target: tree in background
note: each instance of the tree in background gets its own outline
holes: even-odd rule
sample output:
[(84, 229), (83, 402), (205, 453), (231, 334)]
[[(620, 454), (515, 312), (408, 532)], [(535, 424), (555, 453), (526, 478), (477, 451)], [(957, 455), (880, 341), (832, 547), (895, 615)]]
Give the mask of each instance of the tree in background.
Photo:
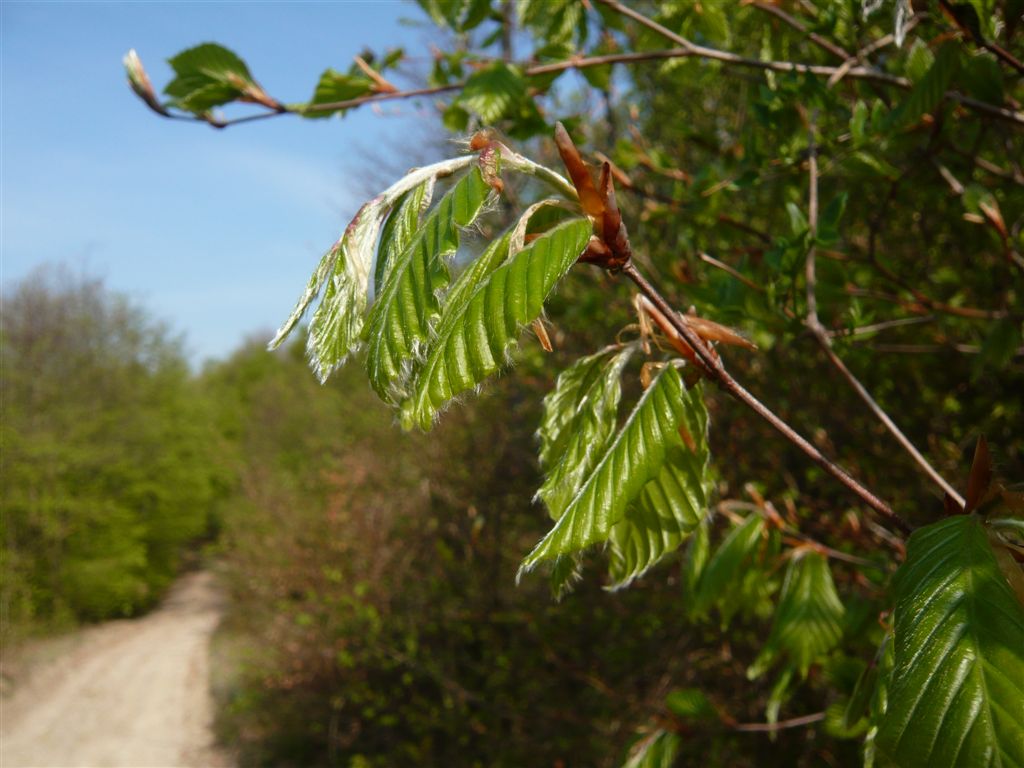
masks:
[[(219, 126), (292, 114), (320, 118), (373, 102), (451, 93), (442, 117), (453, 131), (494, 125), (518, 140), (549, 132), (556, 115), (569, 125), (556, 141), (572, 183), (488, 135), (474, 135), (471, 154), (414, 171), (368, 203), (322, 261), (279, 340), (322, 292), (310, 324), (308, 354), (322, 379), (363, 346), (371, 385), (408, 426), (430, 427), (448, 401), (502, 368), (523, 327), (532, 324), (543, 343), (585, 353), (558, 378), (541, 421), (542, 497), (552, 529), (523, 560), (523, 573), (547, 563), (558, 592), (572, 583), (593, 544), (610, 552), (609, 586), (625, 586), (685, 548), (686, 605), (695, 622), (717, 617), (726, 649), (740, 626), (762, 627), (764, 642), (745, 662), (750, 680), (772, 682), (762, 697), (766, 723), (737, 723), (720, 693), (681, 689), (669, 697), (631, 758), (632, 764), (669, 762), (680, 749), (703, 749), (739, 732), (821, 726), (834, 736), (863, 738), (865, 756), (907, 765), (1024, 764), (1024, 732), (1015, 713), (1024, 690), (1020, 495), (993, 479), (985, 442), (979, 442), (969, 480), (963, 466), (980, 432), (991, 437), (1004, 475), (1021, 476), (1022, 312), (1024, 196), (1020, 3), (980, 0), (915, 9), (911, 2), (745, 3), (492, 2), (423, 0), (425, 11), (453, 34), (422, 87), (399, 88), (389, 79), (402, 53), (358, 57), (347, 73), (327, 69), (308, 103), (286, 104), (264, 92), (239, 57), (211, 43), (172, 58), (176, 76), (159, 101), (134, 54), (126, 60), (131, 85), (155, 112)], [(537, 323), (555, 284), (581, 260), (605, 271), (568, 282), (547, 311), (561, 332)], [(483, 230), (482, 252), (461, 271), (450, 268), (470, 224)], [(801, 688), (814, 690), (821, 710), (779, 718)], [(598, 179), (582, 164), (570, 135), (602, 151)], [(709, 342), (748, 344), (723, 322), (740, 328), (759, 350), (719, 355)], [(262, 110), (227, 120), (211, 110), (233, 101), (257, 103)], [(517, 213), (505, 221), (491, 211), (499, 194)], [(623, 391), (639, 396), (628, 416), (619, 413)], [(615, 276), (629, 277), (640, 293), (632, 297)], [(572, 70), (585, 81), (553, 85)], [(513, 64), (515, 45), (529, 49)]]
[(218, 479), (210, 461), (217, 447), (205, 405), (195, 388), (178, 340), (125, 298), (109, 292), (100, 281), (44, 267), (4, 294), (2, 311), (3, 463), (3, 550), (2, 607), (5, 630), (22, 631), (29, 625), (130, 615), (152, 603), (176, 573), (182, 545), (208, 533)]

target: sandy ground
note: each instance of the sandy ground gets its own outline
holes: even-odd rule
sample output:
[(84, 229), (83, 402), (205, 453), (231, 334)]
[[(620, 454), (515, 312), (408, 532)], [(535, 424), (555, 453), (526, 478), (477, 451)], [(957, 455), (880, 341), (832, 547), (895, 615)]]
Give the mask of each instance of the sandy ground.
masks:
[(83, 631), (49, 646), (49, 652), (37, 650), (26, 674), (18, 676), (14, 690), (0, 701), (0, 767), (5, 768), (39, 766), (226, 767), (231, 762), (215, 747), (211, 730), (213, 707), (209, 689), (209, 640), (220, 618), (219, 596), (210, 573), (196, 571), (181, 578), (158, 609), (143, 618), (110, 622)]

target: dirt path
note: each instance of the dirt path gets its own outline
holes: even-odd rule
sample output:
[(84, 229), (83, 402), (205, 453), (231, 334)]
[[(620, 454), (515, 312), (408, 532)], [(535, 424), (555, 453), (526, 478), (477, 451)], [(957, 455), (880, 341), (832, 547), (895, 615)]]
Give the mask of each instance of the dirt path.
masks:
[(211, 727), (213, 710), (209, 689), (209, 639), (220, 617), (219, 597), (211, 574), (199, 571), (182, 577), (161, 607), (143, 618), (110, 622), (78, 633), (69, 641), (61, 641), (56, 657), (35, 663), (28, 677), (18, 683), (12, 695), (0, 701), (0, 767), (9, 768), (32, 766), (121, 766), (188, 767), (227, 766), (228, 760), (214, 748)]

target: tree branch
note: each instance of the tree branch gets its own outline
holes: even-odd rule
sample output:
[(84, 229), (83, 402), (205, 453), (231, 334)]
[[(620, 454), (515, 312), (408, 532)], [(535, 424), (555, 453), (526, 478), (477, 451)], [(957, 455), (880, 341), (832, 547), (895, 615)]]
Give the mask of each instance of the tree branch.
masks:
[(963, 508), (965, 500), (935, 469), (906, 436), (839, 357), (832, 347), (832, 339), (820, 320), (817, 309), (816, 288), (816, 241), (818, 226), (818, 178), (817, 147), (815, 135), (815, 119), (811, 118), (809, 125), (809, 190), (808, 219), (811, 241), (806, 257), (805, 268), (807, 311), (805, 322), (811, 333), (832, 364), (843, 376), (856, 393), (930, 479)]
[(760, 401), (729, 374), (721, 360), (713, 354), (700, 338), (637, 269), (631, 259), (623, 266), (622, 271), (670, 322), (672, 326), (694, 351), (703, 369), (716, 384), (730, 395), (746, 405), (809, 457), (815, 463), (835, 478), (894, 526), (904, 533), (910, 533), (912, 528), (885, 503), (855, 479), (844, 469), (827, 458), (814, 446)]
[[(873, 67), (864, 66), (848, 67), (844, 64), (840, 67), (748, 58), (733, 53), (698, 45), (642, 14), (615, 0), (597, 0), (615, 11), (636, 21), (681, 47), (686, 56), (718, 61), (731, 65), (779, 72), (809, 74), (826, 77), (840, 76), (880, 83), (908, 91), (913, 85), (909, 79), (889, 74)], [(979, 112), (1024, 126), (1024, 111), (1014, 110), (969, 98), (955, 91), (946, 91), (944, 98)]]

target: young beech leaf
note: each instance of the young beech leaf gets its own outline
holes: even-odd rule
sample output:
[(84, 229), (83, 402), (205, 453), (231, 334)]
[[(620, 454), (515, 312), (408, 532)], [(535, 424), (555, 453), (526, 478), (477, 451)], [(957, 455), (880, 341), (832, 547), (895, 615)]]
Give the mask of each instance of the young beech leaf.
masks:
[(164, 89), (165, 93), (173, 98), (176, 105), (185, 110), (200, 113), (237, 99), (267, 103), (272, 103), (260, 86), (255, 82), (244, 61), (230, 50), (214, 43), (205, 43), (181, 52), (168, 60), (176, 75)]
[(309, 306), (330, 281), (310, 330), (308, 349), (311, 366), (322, 382), (352, 353), (358, 349), (367, 299), (368, 281), (378, 234), (387, 212), (408, 192), (422, 186), (428, 187), (421, 193), (426, 197), (434, 179), (463, 169), (476, 161), (475, 156), (464, 156), (414, 170), (363, 206), (347, 227), (343, 235), (321, 259), (293, 310), (268, 346), (273, 349), (281, 345), (301, 319)]
[(420, 354), (440, 313), (440, 294), (449, 284), (449, 272), (446, 262), (459, 248), (459, 230), (471, 224), (481, 212), (492, 190), (475, 165), (427, 214), (415, 235), (401, 252), (395, 254), (384, 276), (380, 291), (369, 313), (363, 334), (367, 344), (367, 370), (371, 385), (383, 400), (397, 404), (408, 395), (408, 379), (413, 359)]
[[(445, 302), (437, 327), (423, 353), (423, 364), (418, 367), (408, 388), (409, 396), (402, 406), (404, 422), (429, 429), (436, 412), (453, 397), (474, 387), (503, 365), (522, 328), (540, 315), (545, 301), (561, 277), (573, 266), (589, 240), (591, 224), (583, 219), (574, 219), (551, 229), (491, 272), (470, 268)], [(500, 252), (485, 261), (485, 265), (500, 257)]]
[(878, 751), (900, 766), (938, 768), (949, 766), (1024, 766), (1024, 613), (998, 566), (980, 519), (974, 515), (958, 515), (915, 531), (907, 542), (907, 558), (895, 578), (894, 662), (887, 707), (877, 738)]
[(627, 760), (622, 768), (671, 768), (675, 763), (675, 759), (681, 743), (680, 737), (676, 734), (669, 731), (658, 730), (643, 739), (633, 747)]
[(538, 433), (541, 443), (539, 459), (546, 478), (537, 495), (546, 505), (553, 520), (558, 520), (586, 477), (593, 469), (615, 432), (621, 391), (621, 372), (636, 348), (632, 344), (621, 349), (612, 347), (578, 360), (558, 377), (555, 387), (544, 399), (544, 414)]
[(674, 366), (668, 364), (660, 373), (644, 394), (615, 438), (607, 447), (595, 467), (553, 528), (524, 559), (519, 570), (519, 576), (531, 570), (542, 561), (583, 549), (595, 543), (607, 540), (614, 525), (621, 520), (629, 504), (637, 498), (646, 484), (659, 475), (669, 448), (682, 442), (678, 429), (685, 406), (683, 381)]
[(693, 590), (690, 611), (694, 617), (704, 616), (716, 602), (738, 584), (742, 572), (748, 568), (753, 560), (765, 528), (764, 519), (759, 515), (753, 514), (729, 533), (719, 548), (711, 555), (699, 576)]
[(752, 679), (762, 675), (782, 655), (805, 676), (814, 661), (832, 649), (841, 638), (844, 608), (836, 591), (827, 559), (817, 551), (796, 551), (788, 566), (770, 635), (762, 651), (748, 671), (748, 676)]
[(693, 447), (681, 443), (670, 446), (661, 470), (657, 476), (645, 485), (637, 499), (629, 506), (625, 515), (614, 527), (610, 536), (612, 589), (617, 589), (628, 585), (681, 545), (698, 526), (707, 513), (707, 468), (710, 456), (707, 441), (708, 417), (700, 388), (693, 388), (684, 394), (683, 422)]

